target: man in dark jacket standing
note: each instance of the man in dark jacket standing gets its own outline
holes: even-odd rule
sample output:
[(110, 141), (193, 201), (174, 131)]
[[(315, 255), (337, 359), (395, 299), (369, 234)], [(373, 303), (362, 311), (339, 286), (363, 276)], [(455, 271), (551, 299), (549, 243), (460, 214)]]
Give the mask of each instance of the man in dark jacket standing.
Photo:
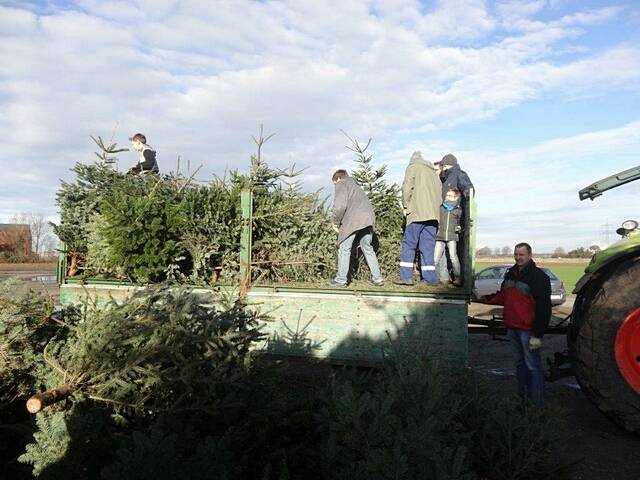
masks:
[(464, 197), (468, 196), (469, 190), (474, 188), (474, 187), (467, 173), (460, 168), (456, 157), (452, 154), (448, 154), (443, 157), (441, 161), (434, 164), (440, 168), (440, 177), (442, 181), (442, 197), (443, 201), (448, 190), (452, 188), (457, 189)]
[(375, 223), (375, 215), (370, 200), (362, 189), (348, 174), (345, 170), (337, 170), (332, 177), (335, 188), (332, 221), (338, 233), (338, 271), (336, 277), (328, 283), (329, 286), (339, 288), (347, 285), (352, 246), (357, 234), (360, 238), (360, 247), (371, 272), (371, 283), (376, 286), (380, 286), (384, 284), (377, 257), (372, 245), (373, 233), (373, 227)]
[(514, 249), (514, 257), (516, 264), (508, 270), (499, 292), (491, 296), (482, 297), (480, 302), (504, 306), (503, 318), (516, 362), (516, 373), (518, 388), (518, 394), (522, 399), (526, 395), (536, 406), (544, 405), (544, 376), (540, 351), (542, 339), (551, 317), (551, 289), (549, 276), (536, 265), (532, 258), (532, 249), (528, 243), (518, 243)]
[(406, 226), (402, 242), (402, 250), (400, 260), (399, 280), (393, 282), (400, 285), (414, 285), (413, 275), (416, 252), (419, 248), (421, 264), (421, 277), (424, 282), (430, 284), (438, 283), (434, 261), (434, 251), (436, 234), (438, 226), (440, 199), (440, 185), (436, 167), (429, 161), (425, 160), (420, 152), (416, 151), (412, 155), (409, 165), (406, 170), (402, 188), (402, 202), (406, 218)]

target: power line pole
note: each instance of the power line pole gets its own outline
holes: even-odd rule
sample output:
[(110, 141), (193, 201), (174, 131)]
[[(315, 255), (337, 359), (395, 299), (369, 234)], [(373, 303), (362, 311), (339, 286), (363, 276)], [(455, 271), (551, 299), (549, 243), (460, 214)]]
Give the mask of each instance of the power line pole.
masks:
[(608, 218), (607, 217), (606, 222), (604, 226), (603, 225), (604, 229), (605, 247), (608, 246), (610, 241), (611, 225)]

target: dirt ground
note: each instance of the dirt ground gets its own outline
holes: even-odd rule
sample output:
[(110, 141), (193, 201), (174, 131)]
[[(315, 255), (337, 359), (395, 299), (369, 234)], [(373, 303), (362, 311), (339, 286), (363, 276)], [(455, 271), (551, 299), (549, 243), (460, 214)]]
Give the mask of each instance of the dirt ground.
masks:
[[(573, 480), (640, 480), (640, 436), (630, 435), (608, 420), (583, 394), (574, 377), (567, 377), (547, 384), (547, 401), (557, 404), (567, 413), (567, 428), (563, 448), (568, 452), (571, 461), (576, 462)], [(515, 391), (515, 378), (513, 374), (513, 363), (508, 344), (502, 336), (493, 337), (485, 333), (472, 333), (469, 337), (469, 366), (484, 375), (496, 388), (511, 391)], [(9, 277), (19, 277), (28, 281), (33, 288), (57, 297), (58, 288), (55, 282), (55, 264), (26, 264), (20, 265), (0, 264), (0, 281)], [(553, 353), (566, 350), (566, 341), (564, 335), (548, 335), (543, 339), (543, 357), (553, 358)], [(469, 314), (476, 317), (489, 318), (494, 314), (500, 313), (500, 307), (471, 304)], [(572, 295), (564, 305), (554, 308), (554, 321), (559, 322), (570, 313), (574, 299)]]
[[(565, 447), (571, 458), (576, 464), (573, 479), (578, 480), (640, 480), (640, 436), (634, 436), (619, 428), (598, 410), (581, 391), (574, 376), (546, 383), (546, 401), (559, 405), (566, 413), (567, 417), (567, 430), (565, 434)], [(474, 333), (469, 335), (469, 365), (484, 375), (499, 388), (515, 391), (515, 379), (512, 359), (508, 344), (501, 335), (494, 340), (490, 334)], [(553, 359), (553, 353), (567, 350), (565, 335), (546, 334), (543, 340), (543, 357)], [(501, 307), (490, 306), (472, 303), (468, 314), (475, 317), (491, 318), (492, 315), (501, 313)], [(575, 296), (571, 295), (566, 303), (553, 309), (554, 318), (551, 322), (560, 322), (570, 313)]]
[(55, 277), (56, 263), (50, 263), (7, 264), (0, 262), (0, 281), (12, 278), (18, 278), (27, 282), (32, 289), (39, 292), (47, 292), (55, 298), (58, 298), (59, 290)]

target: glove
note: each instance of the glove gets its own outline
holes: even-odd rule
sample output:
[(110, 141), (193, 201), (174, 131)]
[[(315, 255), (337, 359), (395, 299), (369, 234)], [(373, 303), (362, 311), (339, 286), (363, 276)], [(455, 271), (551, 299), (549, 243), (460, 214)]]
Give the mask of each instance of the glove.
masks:
[(534, 337), (532, 336), (529, 341), (529, 349), (532, 351), (537, 350), (541, 348), (542, 344), (541, 338)]
[(462, 231), (462, 227), (460, 226), (456, 226), (455, 228), (455, 232), (458, 233)]

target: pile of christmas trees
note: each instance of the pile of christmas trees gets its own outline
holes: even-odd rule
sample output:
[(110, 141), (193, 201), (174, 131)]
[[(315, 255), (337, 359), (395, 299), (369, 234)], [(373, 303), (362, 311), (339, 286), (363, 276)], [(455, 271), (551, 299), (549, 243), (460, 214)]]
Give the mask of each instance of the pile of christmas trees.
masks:
[[(226, 429), (230, 422), (246, 414), (251, 396), (247, 393), (260, 378), (253, 363), (252, 350), (263, 336), (258, 327), (260, 314), (233, 298), (215, 297), (209, 293), (169, 287), (165, 284), (150, 287), (135, 294), (124, 303), (111, 302), (101, 307), (86, 305), (53, 311), (50, 302), (36, 294), (15, 295), (15, 288), (4, 287), (0, 295), (0, 401), (0, 429), (23, 433), (15, 437), (30, 442), (18, 460), (32, 466), (34, 475), (46, 478), (98, 478), (107, 458), (112, 463), (104, 478), (132, 478), (117, 475), (119, 462), (136, 462), (132, 459), (118, 459), (117, 450), (141, 442), (150, 442), (149, 448), (163, 448), (145, 435), (159, 435), (167, 442), (173, 442), (181, 424), (184, 436), (202, 439), (203, 451), (191, 451), (184, 445), (184, 452), (196, 458), (193, 462), (208, 461), (206, 457), (215, 449), (214, 432)], [(32, 413), (37, 413), (35, 431), (31, 432), (27, 422), (15, 423), (19, 415), (11, 415), (12, 424), (1, 422), (9, 406), (19, 403), (24, 410), (24, 400), (30, 396), (25, 406)]]
[[(389, 356), (380, 371), (332, 371), (326, 366), (272, 361), (254, 350), (262, 338), (258, 325), (265, 317), (235, 298), (215, 298), (210, 294), (160, 284), (137, 292), (124, 304), (111, 303), (99, 308), (88, 304), (55, 311), (47, 299), (32, 293), (16, 296), (14, 286), (5, 288), (0, 295), (0, 478), (157, 480), (172, 479), (320, 478), (325, 479), (415, 478), (447, 479), (506, 478), (514, 479), (563, 478), (558, 419), (553, 409), (539, 410), (488, 391), (467, 369), (452, 370), (435, 362), (426, 345), (406, 342), (385, 345)], [(37, 413), (29, 417), (24, 404)]]
[[(141, 283), (155, 283), (167, 280), (191, 284), (238, 283), (240, 239), (243, 222), (240, 197), (243, 189), (250, 189), (253, 193), (251, 271), (253, 283), (312, 282), (329, 278), (334, 274), (336, 252), (335, 237), (330, 221), (330, 211), (318, 192), (305, 192), (294, 166), (287, 170), (273, 169), (261, 158), (261, 148), (267, 139), (261, 134), (256, 141), (258, 152), (251, 159), (249, 173), (233, 171), (223, 178), (216, 178), (208, 184), (200, 184), (190, 175), (175, 173), (162, 176), (124, 174), (113, 169), (113, 154), (120, 151), (115, 144), (105, 145), (100, 138), (96, 139), (100, 161), (90, 165), (78, 163), (73, 169), (77, 179), (72, 182), (64, 182), (56, 195), (62, 218), (55, 232), (65, 244), (68, 254), (68, 275), (120, 279)], [(399, 200), (399, 187), (385, 182), (386, 167), (373, 168), (371, 157), (357, 141), (352, 140), (352, 149), (357, 155), (357, 168), (351, 173), (369, 195), (377, 215), (376, 237), (383, 274), (388, 276), (395, 272), (402, 233), (402, 215)]]

